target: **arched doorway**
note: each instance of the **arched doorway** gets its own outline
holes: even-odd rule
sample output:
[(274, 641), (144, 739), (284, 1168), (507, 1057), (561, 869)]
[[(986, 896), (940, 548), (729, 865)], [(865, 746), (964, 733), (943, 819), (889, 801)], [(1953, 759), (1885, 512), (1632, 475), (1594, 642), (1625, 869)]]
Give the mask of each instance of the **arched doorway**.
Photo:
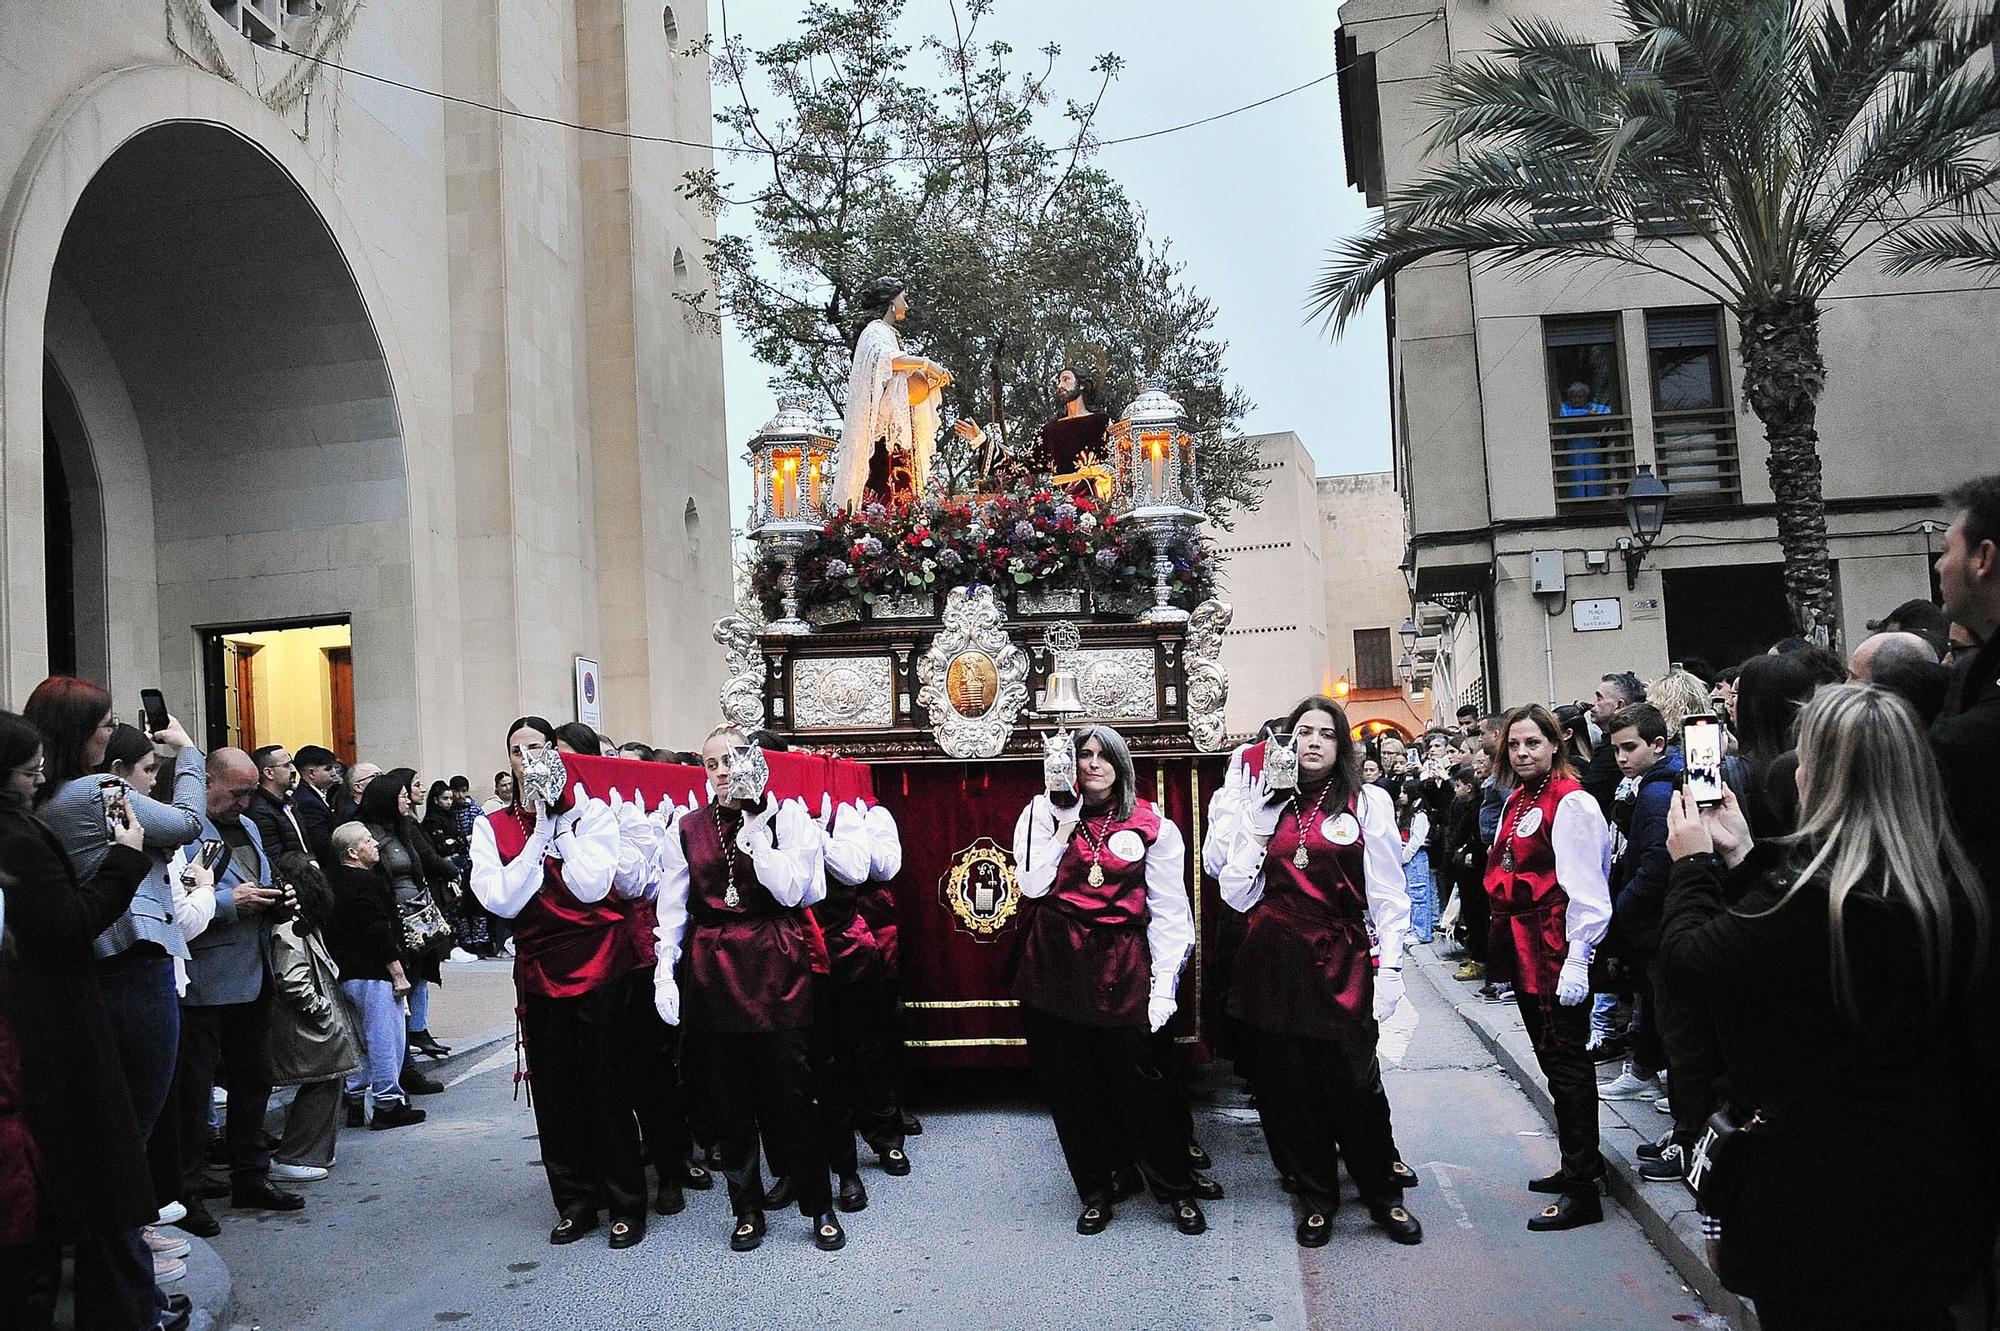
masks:
[[(202, 668), (203, 644), (243, 627), (337, 622), (351, 626), (354, 686), (408, 687), (414, 671), (404, 434), (384, 353), (347, 261), (313, 204), (290, 175), (250, 141), (222, 125), (177, 121), (142, 130), (111, 153), (80, 193), (62, 234), (47, 301), (44, 416), (52, 515), (67, 496), (67, 532), (52, 521), (47, 532), (51, 661), (72, 625), (76, 666), (105, 679), (128, 711), (141, 687), (158, 683), (174, 709), (208, 745), (226, 741), (232, 724), (203, 702), (218, 685)], [(239, 727), (288, 744), (327, 743), (336, 719), (324, 672), (302, 671), (264, 685), (271, 716)], [(71, 614), (62, 616), (56, 579), (68, 577)]]

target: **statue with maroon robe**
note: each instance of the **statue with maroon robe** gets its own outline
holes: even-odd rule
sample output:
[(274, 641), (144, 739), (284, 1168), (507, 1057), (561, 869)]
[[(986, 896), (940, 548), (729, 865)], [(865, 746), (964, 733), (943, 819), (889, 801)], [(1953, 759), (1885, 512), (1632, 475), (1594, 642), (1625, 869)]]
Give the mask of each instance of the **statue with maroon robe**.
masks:
[(1087, 374), (1067, 365), (1058, 373), (1055, 384), (1060, 404), (1059, 414), (1044, 424), (1032, 444), (1018, 451), (990, 438), (988, 432), (971, 421), (957, 421), (953, 430), (970, 445), (981, 460), (979, 474), (1004, 484), (1019, 481), (1068, 489), (1078, 497), (1106, 497), (1110, 484), (1106, 439), (1113, 421), (1089, 403), (1096, 386)]

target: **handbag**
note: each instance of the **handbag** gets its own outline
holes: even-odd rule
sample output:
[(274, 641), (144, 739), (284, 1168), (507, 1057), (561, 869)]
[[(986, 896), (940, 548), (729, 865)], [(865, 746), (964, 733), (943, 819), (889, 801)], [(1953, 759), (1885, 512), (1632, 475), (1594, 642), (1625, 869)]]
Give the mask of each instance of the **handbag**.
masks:
[(426, 888), (421, 895), (398, 905), (405, 950), (412, 954), (421, 954), (440, 942), (452, 938), (450, 925)]
[(1758, 1110), (1747, 1114), (1726, 1102), (1709, 1117), (1691, 1155), (1687, 1178), (1702, 1214), (1720, 1220), (1728, 1220), (1736, 1211), (1741, 1197), (1751, 1143), (1768, 1133), (1769, 1123)]

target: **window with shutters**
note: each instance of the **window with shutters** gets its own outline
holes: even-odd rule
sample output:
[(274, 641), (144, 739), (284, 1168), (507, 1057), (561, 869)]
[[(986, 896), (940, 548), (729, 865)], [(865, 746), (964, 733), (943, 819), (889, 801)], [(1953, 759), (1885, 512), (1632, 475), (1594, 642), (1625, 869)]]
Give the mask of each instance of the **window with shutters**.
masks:
[(1362, 689), (1397, 688), (1397, 682), (1391, 644), (1391, 629), (1383, 628), (1353, 630), (1356, 687)]
[(1652, 384), (1657, 472), (1679, 504), (1736, 504), (1741, 498), (1735, 416), (1727, 386), (1727, 362), (1718, 306), (1648, 311), (1646, 317), (1649, 368)]
[(1549, 399), (1551, 452), (1556, 503), (1559, 512), (1619, 504), (1633, 473), (1632, 426), (1623, 383), (1617, 313), (1547, 318), (1543, 322)]

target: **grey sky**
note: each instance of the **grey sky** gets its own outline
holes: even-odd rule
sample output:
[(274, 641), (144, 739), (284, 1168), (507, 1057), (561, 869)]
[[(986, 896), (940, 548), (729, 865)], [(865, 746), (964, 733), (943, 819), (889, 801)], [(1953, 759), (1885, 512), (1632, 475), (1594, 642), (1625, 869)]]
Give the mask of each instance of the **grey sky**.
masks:
[[(1149, 234), (1169, 241), (1189, 283), (1217, 304), (1217, 331), (1229, 342), (1226, 369), (1256, 404), (1241, 425), (1246, 432), (1297, 431), (1323, 474), (1384, 470), (1390, 465), (1385, 343), (1378, 305), (1335, 342), (1302, 318), (1306, 290), (1332, 241), (1361, 227), (1368, 215), (1360, 196), (1346, 185), (1333, 80), (1275, 103), (1175, 135), (1104, 149), (1097, 160), (1147, 212)], [(1091, 58), (1108, 50), (1125, 57), (1125, 68), (1106, 96), (1097, 126), (1103, 138), (1142, 133), (1229, 109), (1327, 74), (1335, 66), (1335, 5), (1327, 0), (1272, 0), (1222, 6), (1209, 0), (1000, 0), (980, 31), (1005, 40), (1025, 56), (1053, 40), (1064, 49), (1052, 85), (1058, 98), (1088, 95)], [(732, 331), (724, 333), (729, 449), (738, 454), (774, 407), (767, 370)], [(729, 27), (758, 49), (791, 33), (800, 6), (787, 0), (730, 0)], [(928, 29), (952, 30), (946, 0), (910, 0), (904, 16), (911, 44)], [(731, 522), (739, 522), (747, 505), (747, 470), (734, 467)], [(924, 293), (931, 318), (948, 317), (949, 293)], [(1043, 134), (1055, 142), (1066, 125), (1057, 112)], [(720, 4), (710, 0), (711, 27), (720, 32)], [(738, 213), (723, 215), (725, 229), (745, 224)]]

